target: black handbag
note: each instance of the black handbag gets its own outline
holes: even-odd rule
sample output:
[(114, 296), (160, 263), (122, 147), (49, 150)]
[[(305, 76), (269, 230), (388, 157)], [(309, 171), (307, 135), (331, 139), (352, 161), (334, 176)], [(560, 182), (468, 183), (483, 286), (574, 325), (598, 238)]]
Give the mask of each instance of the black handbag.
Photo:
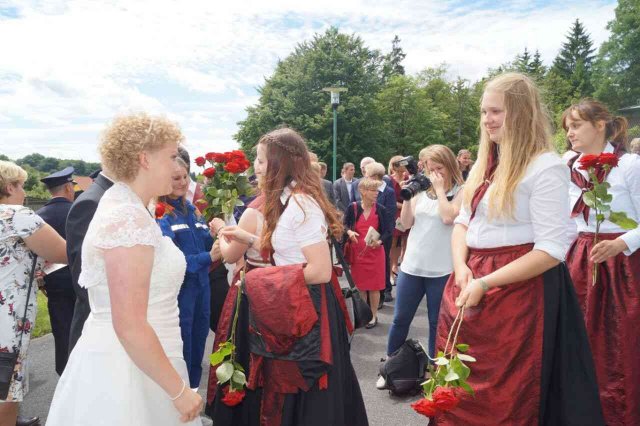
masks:
[(353, 281), (350, 271), (350, 267), (346, 262), (341, 248), (333, 236), (332, 237), (332, 242), (338, 259), (349, 284), (350, 288), (342, 291), (345, 298), (351, 298), (352, 300), (354, 316), (354, 328), (361, 328), (365, 326), (374, 318), (370, 307), (364, 299), (361, 296)]
[(26, 304), (24, 314), (22, 318), (22, 328), (17, 349), (15, 352), (0, 352), (0, 400), (6, 400), (14, 374), (15, 368), (21, 348), (24, 331), (24, 324), (26, 324), (26, 319), (29, 302), (35, 271), (37, 261), (37, 257), (34, 253), (34, 257), (30, 273)]

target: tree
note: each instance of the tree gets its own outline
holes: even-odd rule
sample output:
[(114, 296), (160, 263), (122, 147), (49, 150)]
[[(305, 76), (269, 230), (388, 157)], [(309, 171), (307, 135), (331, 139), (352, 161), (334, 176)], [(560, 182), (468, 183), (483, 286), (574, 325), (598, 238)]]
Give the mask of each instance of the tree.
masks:
[(10, 158), (3, 154), (0, 154), (0, 160), (5, 161), (11, 161)]
[(543, 78), (546, 72), (546, 68), (543, 63), (540, 53), (538, 49), (536, 49), (535, 53), (532, 59), (527, 68), (527, 73), (539, 82)]
[(599, 99), (608, 104), (613, 111), (622, 107), (640, 105), (640, 2), (636, 0), (619, 0), (615, 12), (615, 19), (608, 23), (607, 28), (611, 33), (609, 39), (601, 45), (596, 66), (597, 88), (595, 96)]
[(516, 55), (514, 63), (515, 68), (520, 72), (524, 73), (528, 73), (530, 69), (532, 58), (526, 46), (522, 54), (523, 55)]
[(400, 45), (400, 40), (396, 34), (392, 42), (392, 49), (390, 53), (385, 56), (385, 61), (384, 70), (385, 76), (400, 75), (405, 75), (405, 71), (404, 66), (400, 63), (406, 58), (406, 54)]
[[(579, 99), (593, 95), (592, 74), (595, 49), (589, 35), (580, 21), (577, 18), (567, 36), (567, 41), (562, 43), (562, 47), (558, 55), (555, 59), (551, 70), (556, 76), (568, 82), (571, 88), (571, 92), (569, 98)], [(565, 99), (567, 104), (571, 99)]]
[(373, 126), (375, 118), (373, 107), (375, 96), (383, 86), (383, 56), (378, 51), (367, 48), (359, 37), (340, 33), (337, 28), (330, 28), (323, 34), (316, 34), (311, 41), (299, 44), (293, 53), (278, 63), (273, 74), (259, 90), (260, 96), (258, 104), (247, 109), (247, 118), (239, 123), (239, 130), (234, 137), (245, 150), (249, 151), (264, 133), (283, 125), (291, 127), (302, 133), (306, 139), (310, 149), (316, 153), (321, 161), (331, 164), (332, 148), (332, 113), (328, 95), (322, 88), (336, 85), (348, 87), (348, 92), (342, 94), (338, 114), (338, 166), (346, 161), (357, 161), (365, 155), (380, 157), (385, 151)]

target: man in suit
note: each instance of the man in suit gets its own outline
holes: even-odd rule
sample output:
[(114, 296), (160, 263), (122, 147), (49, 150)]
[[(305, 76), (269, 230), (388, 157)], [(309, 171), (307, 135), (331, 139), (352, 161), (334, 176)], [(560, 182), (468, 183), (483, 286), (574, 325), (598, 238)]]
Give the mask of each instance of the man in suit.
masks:
[(343, 163), (341, 174), (341, 178), (337, 179), (333, 184), (333, 192), (337, 208), (344, 213), (345, 213), (349, 205), (359, 199), (359, 194), (357, 188), (357, 181), (354, 177), (355, 172), (355, 168), (354, 164), (350, 162)]
[[(44, 276), (44, 291), (48, 299), (48, 308), (54, 340), (55, 352), (55, 370), (61, 376), (68, 360), (68, 346), (70, 329), (76, 298), (73, 288), (71, 274), (68, 266), (56, 265), (51, 265), (44, 270), (49, 272)], [(53, 197), (40, 209), (36, 213), (64, 239), (66, 239), (65, 224), (66, 218), (74, 199), (74, 187), (75, 183), (72, 176), (74, 172), (74, 167), (69, 167), (41, 179)]]
[(67, 253), (76, 300), (71, 326), (68, 350), (70, 354), (81, 334), (85, 322), (90, 312), (87, 290), (78, 285), (81, 268), (81, 258), (82, 244), (89, 225), (95, 213), (99, 202), (105, 191), (113, 185), (113, 180), (108, 177), (109, 172), (103, 169), (94, 178), (94, 182), (72, 205), (66, 220)]

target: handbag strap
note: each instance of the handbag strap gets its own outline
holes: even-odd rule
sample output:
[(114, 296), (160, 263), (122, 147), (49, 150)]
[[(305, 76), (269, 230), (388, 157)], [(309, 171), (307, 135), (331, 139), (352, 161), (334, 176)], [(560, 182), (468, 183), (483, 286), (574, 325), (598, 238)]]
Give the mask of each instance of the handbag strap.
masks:
[(25, 307), (24, 314), (22, 318), (22, 326), (18, 346), (18, 353), (21, 349), (22, 340), (25, 328), (27, 314), (32, 287), (34, 279), (36, 265), (38, 256), (34, 252), (34, 255), (29, 278), (29, 282), (26, 302)]
[(345, 261), (343, 252), (341, 247), (333, 235), (331, 235), (331, 239), (337, 258), (343, 269), (343, 271), (351, 289), (355, 289), (356, 287), (350, 272), (350, 268), (346, 261)]

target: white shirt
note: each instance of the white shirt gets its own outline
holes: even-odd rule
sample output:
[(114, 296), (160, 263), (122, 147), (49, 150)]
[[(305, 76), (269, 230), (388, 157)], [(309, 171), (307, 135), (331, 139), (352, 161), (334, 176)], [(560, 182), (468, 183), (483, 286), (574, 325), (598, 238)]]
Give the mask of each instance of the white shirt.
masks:
[(272, 236), (272, 244), (274, 251), (273, 259), (277, 266), (306, 263), (307, 261), (302, 251), (303, 247), (326, 241), (327, 235), (327, 225), (323, 211), (311, 196), (304, 194), (291, 194), (291, 190), (287, 187), (283, 192), (281, 199), (283, 206), (289, 198), (288, 204), (278, 221)]
[[(606, 180), (611, 186), (607, 191), (613, 198), (610, 204), (612, 212), (625, 212), (630, 219), (640, 222), (640, 156), (627, 153), (620, 158), (618, 166), (611, 169)], [(640, 227), (632, 230), (625, 230), (606, 219), (600, 226), (600, 233), (625, 233), (620, 237), (627, 245), (629, 249), (623, 252), (628, 257), (640, 248)], [(588, 225), (581, 214), (574, 218), (571, 231), (573, 236), (578, 232), (595, 232), (596, 217), (594, 209), (590, 209)], [(572, 182), (569, 188), (570, 202), (570, 209), (572, 209), (581, 193), (581, 189)], [(579, 158), (574, 163), (573, 168), (577, 170), (587, 179), (587, 172), (579, 169)], [(565, 154), (564, 159), (567, 163), (577, 153), (570, 151)], [(612, 154), (614, 147), (608, 142), (603, 152)]]
[(348, 192), (350, 201), (352, 198), (353, 200), (352, 190), (353, 192), (353, 184), (354, 180), (347, 181), (347, 180), (343, 178), (344, 181), (346, 185)]
[(387, 185), (387, 183), (383, 180), (381, 185), (378, 188), (378, 192), (383, 193)]
[(474, 219), (470, 222), (470, 210), (463, 204), (459, 217), (454, 222), (468, 226), (466, 241), (470, 248), (491, 248), (517, 245), (534, 242), (534, 249), (540, 250), (563, 262), (571, 242), (568, 229), (570, 220), (570, 210), (566, 201), (569, 194), (570, 173), (568, 168), (557, 154), (549, 152), (542, 154), (531, 162), (523, 178), (515, 190), (514, 199), (513, 218), (500, 217), (491, 219), (487, 218), (488, 200), (493, 188), (491, 185), (479, 205)]
[[(416, 276), (432, 278), (446, 276), (453, 271), (451, 240), (453, 226), (444, 224), (439, 213), (438, 199), (431, 199), (424, 190), (416, 196), (414, 223), (409, 233), (406, 250), (400, 268), (405, 273)], [(456, 187), (455, 192), (451, 191), (448, 195), (454, 195), (460, 189)]]

